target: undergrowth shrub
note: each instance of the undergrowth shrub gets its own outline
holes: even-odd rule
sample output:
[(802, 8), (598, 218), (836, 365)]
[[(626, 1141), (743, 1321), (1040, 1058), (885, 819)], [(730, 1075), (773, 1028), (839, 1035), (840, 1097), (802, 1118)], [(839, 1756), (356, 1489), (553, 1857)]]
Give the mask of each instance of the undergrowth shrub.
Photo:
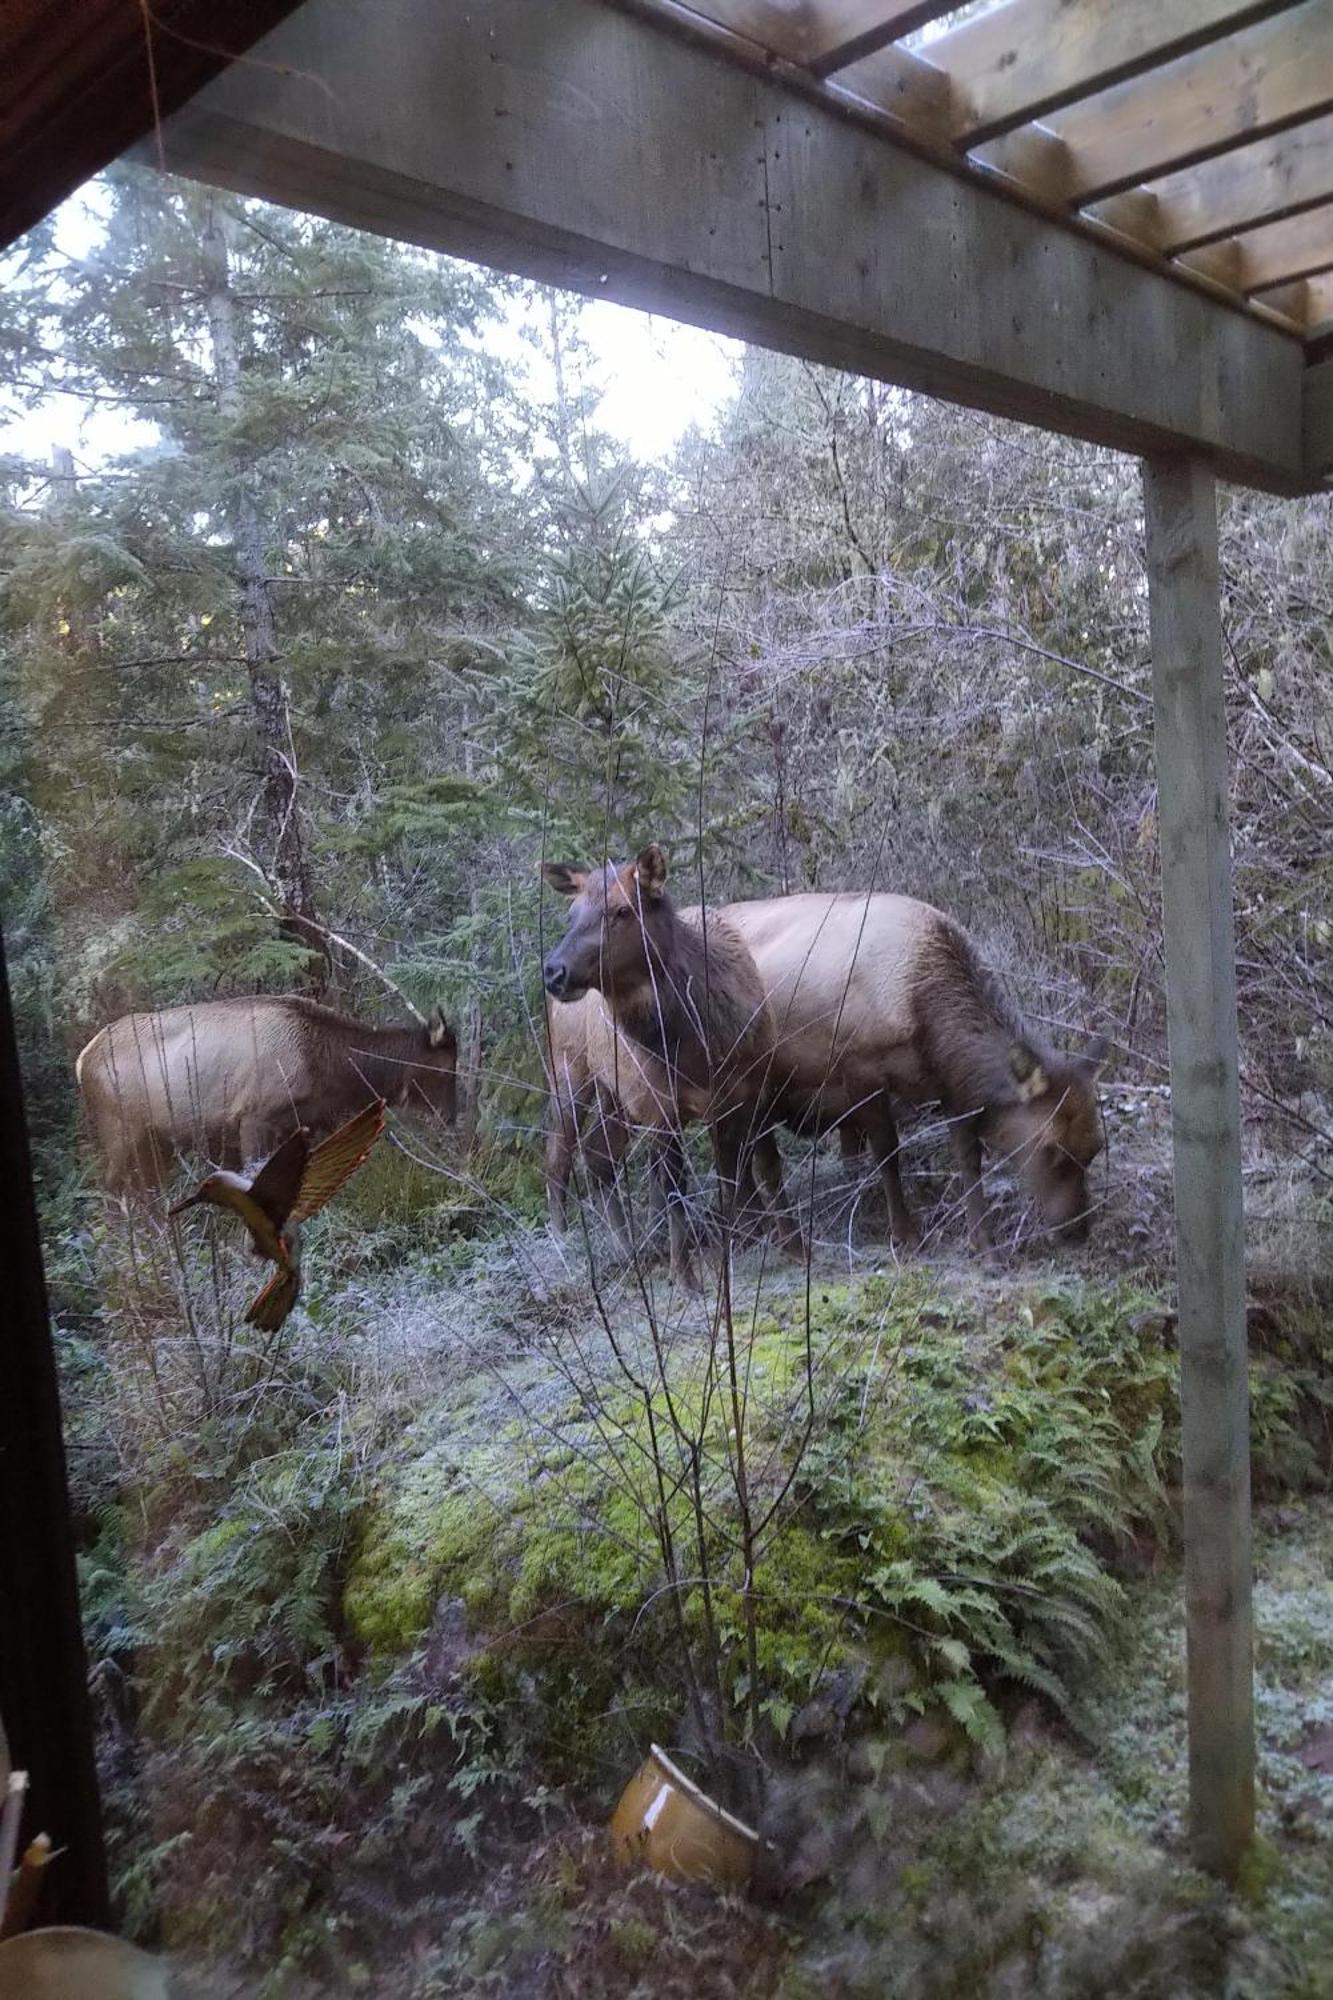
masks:
[[(987, 1327), (980, 1311), (915, 1278), (830, 1288), (816, 1297), (814, 1335), (822, 1351), (820, 1424), (763, 1539), (754, 1585), (761, 1604), (759, 1714), (771, 1749), (837, 1675), (852, 1676), (857, 1710), (882, 1722), (941, 1708), (973, 1743), (996, 1746), (1006, 1691), (1034, 1691), (1066, 1713), (1076, 1712), (1078, 1685), (1115, 1633), (1122, 1601), (1115, 1556), (1134, 1535), (1165, 1530), (1177, 1448), (1174, 1366), (1162, 1314), (1134, 1292), (1056, 1291), (1027, 1300)], [(439, 1598), (462, 1598), (487, 1650), (471, 1669), (515, 1741), (557, 1775), (594, 1783), (623, 1768), (627, 1735), (641, 1744), (649, 1727), (687, 1732), (653, 1509), (672, 1508), (677, 1542), (692, 1547), (691, 1499), (680, 1477), (660, 1488), (647, 1435), (651, 1413), (612, 1389), (597, 1412), (575, 1402), (545, 1418), (539, 1437), (512, 1419), (507, 1434), (437, 1443), (398, 1469), (367, 1519), (348, 1578), (348, 1622), (371, 1647), (390, 1657), (418, 1641)], [(756, 1328), (749, 1380), (750, 1456), (778, 1497), (803, 1390), (804, 1320), (795, 1300)], [(722, 1697), (739, 1709), (751, 1696), (734, 1592), (679, 1592), (687, 1622), (715, 1621)], [(720, 1470), (709, 1492), (711, 1521), (726, 1499)], [(707, 1414), (705, 1437), (728, 1421), (721, 1402)], [(688, 1398), (691, 1385), (678, 1369), (674, 1395)]]
[[(678, 1669), (672, 1604), (696, 1637), (706, 1612), (688, 1577), (674, 1593), (663, 1571), (652, 1509), (668, 1506), (682, 1547), (693, 1527), (685, 1482), (659, 1484), (649, 1448), (653, 1412), (612, 1379), (592, 1408), (536, 1354), (461, 1379), (404, 1426), (394, 1405), (354, 1401), (352, 1365), (335, 1344), (300, 1338), (226, 1454), (160, 1446), (142, 1492), (100, 1512), (82, 1578), (110, 1744), (138, 1745), (109, 1766), (118, 1888), (131, 1923), (167, 1909), (179, 1933), (229, 1944), (270, 1967), (268, 1992), (306, 1968), (353, 1985), (387, 1939), (430, 1935), (453, 1967), (488, 1951), (474, 1874), (571, 1797), (608, 1802), (651, 1737), (698, 1754)], [(727, 1483), (716, 1438), (728, 1412), (709, 1403), (682, 1344), (672, 1382), (703, 1436), (716, 1584), (710, 1605), (720, 1697), (743, 1722), (757, 1709), (761, 1756), (778, 1770), (834, 1737), (863, 1747), (874, 1768), (916, 1717), (962, 1752), (995, 1753), (1020, 1703), (1072, 1720), (1125, 1625), (1121, 1557), (1171, 1536), (1178, 1467), (1177, 1364), (1167, 1315), (1142, 1293), (1073, 1285), (979, 1303), (915, 1274), (815, 1289), (808, 1322), (801, 1293), (780, 1294), (753, 1324), (745, 1417), (759, 1488), (757, 1703), (728, 1553)], [(1305, 1347), (1298, 1369), (1276, 1351), (1255, 1360), (1256, 1476), (1293, 1485), (1315, 1476), (1304, 1374), (1319, 1358)], [(801, 1356), (819, 1353), (817, 1423), (789, 1480), (809, 1379)], [(235, 1907), (236, 1854), (245, 1853), (254, 1893)]]

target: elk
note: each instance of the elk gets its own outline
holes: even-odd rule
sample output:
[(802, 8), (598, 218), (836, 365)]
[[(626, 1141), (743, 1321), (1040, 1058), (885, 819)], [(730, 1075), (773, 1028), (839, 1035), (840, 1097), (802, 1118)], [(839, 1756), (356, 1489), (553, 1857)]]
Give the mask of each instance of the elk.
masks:
[(773, 1013), (775, 1036), (769, 1100), (775, 1116), (801, 1130), (842, 1130), (845, 1154), (860, 1139), (867, 1140), (882, 1172), (893, 1240), (909, 1245), (917, 1233), (902, 1190), (893, 1099), (941, 1103), (950, 1122), (955, 1155), (964, 1179), (969, 1227), (974, 1248), (987, 1251), (990, 1242), (982, 1174), (982, 1146), (1015, 1166), (1046, 1225), (1066, 1240), (1082, 1240), (1087, 1234), (1087, 1169), (1103, 1145), (1095, 1080), (1106, 1050), (1100, 1041), (1076, 1057), (1058, 1054), (1036, 1038), (1015, 1013), (968, 935), (946, 914), (913, 898), (883, 893), (806, 894), (727, 905), (719, 915), (747, 944)]
[[(547, 884), (572, 902), (566, 933), (542, 966), (545, 991), (561, 1013), (578, 1006), (581, 1024), (566, 1026), (548, 1005), (555, 1030), (549, 1048), (553, 1102), (547, 1161), (553, 1220), (561, 1223), (569, 1167), (583, 1115), (594, 1104), (598, 1114), (585, 1145), (594, 1175), (608, 1188), (611, 1219), (624, 1242), (623, 1217), (613, 1185), (615, 1171), (633, 1126), (654, 1134), (654, 1183), (667, 1204), (672, 1276), (687, 1286), (696, 1284), (681, 1201), (686, 1171), (681, 1130), (697, 1120), (710, 1127), (723, 1218), (731, 1220), (755, 1142), (768, 1122), (764, 1108), (773, 1042), (772, 1020), (753, 962), (738, 936), (711, 911), (677, 910), (666, 891), (666, 861), (659, 846), (649, 845), (632, 862), (589, 870), (549, 862), (542, 869)], [(759, 1152), (758, 1162), (781, 1242), (799, 1253), (801, 1234), (786, 1201), (776, 1147)]]
[(217, 1165), (237, 1170), (269, 1154), (298, 1127), (306, 1127), (315, 1144), (377, 1097), (394, 1107), (419, 1107), (449, 1122), (455, 1115), (456, 1037), (438, 1008), (426, 1023), (383, 1027), (365, 1023), (298, 996), (260, 996), (220, 1000), (122, 1016), (98, 1032), (77, 1057), (76, 1074), (109, 1191), (119, 1193), (161, 1187), (175, 1157), (200, 1152)]

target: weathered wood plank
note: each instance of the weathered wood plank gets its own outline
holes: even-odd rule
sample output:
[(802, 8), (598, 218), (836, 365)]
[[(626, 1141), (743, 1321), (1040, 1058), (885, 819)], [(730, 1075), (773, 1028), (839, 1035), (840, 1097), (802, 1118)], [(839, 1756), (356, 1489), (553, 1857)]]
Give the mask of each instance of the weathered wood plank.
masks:
[[(1176, 173), (1148, 182), (1140, 192), (1153, 200), (1156, 216), (1155, 239), (1166, 252), (1183, 249), (1333, 196), (1333, 115), (1323, 115), (1264, 139), (1244, 145)], [(1110, 198), (1093, 211), (1113, 222), (1119, 203), (1136, 199), (1134, 194)]]
[(1312, 477), (1333, 478), (1333, 358), (1307, 368), (1304, 383), (1305, 456), (1308, 469)]
[(895, 46), (887, 46), (842, 66), (827, 80), (833, 89), (864, 101), (885, 114), (907, 134), (943, 151), (950, 149), (950, 134), (959, 117), (950, 78), (920, 56)]
[(1254, 293), (1251, 301), (1283, 315), (1300, 328), (1309, 344), (1333, 319), (1333, 273), (1323, 272)]
[[(1306, 0), (1300, 5), (1049, 117), (1049, 128), (1069, 149), (1071, 199), (1082, 204), (1131, 184), (1142, 184), (1171, 169), (1333, 106), (1333, 8), (1324, 0)], [(1001, 167), (1009, 141), (1002, 138), (981, 151)]]
[(1198, 461), (1175, 459), (1145, 464), (1144, 485), (1171, 1068), (1182, 1428), (1191, 1836), (1197, 1859), (1207, 1868), (1233, 1878), (1253, 1834), (1254, 1770), (1248, 1388), (1235, 971), (1228, 820), (1228, 774), (1214, 481)]
[(806, 64), (810, 43), (809, 27), (810, 7), (807, 0), (688, 0), (692, 10), (703, 17), (793, 62)]
[(858, 58), (910, 34), (953, 11), (959, 0), (813, 0), (805, 61), (817, 74), (825, 75)]
[(1240, 252), (1242, 289), (1251, 292), (1333, 267), (1333, 202), (1254, 229), (1235, 239)]
[(251, 66), (220, 79), (168, 131), (169, 162), (181, 170), (362, 225), (1129, 450), (1201, 449), (1228, 475), (1286, 492), (1300, 486), (1300, 345), (1290, 338), (935, 167), (813, 98), (724, 62), (636, 16), (575, 0), (455, 0), (310, 0)]
[(1292, 4), (1292, 0), (1180, 0), (1167, 7), (1157, 0), (1059, 0), (1009, 0), (1007, 4), (969, 20), (934, 39), (929, 49), (930, 61), (952, 77), (963, 112), (954, 136), (976, 143), (1189, 52)]

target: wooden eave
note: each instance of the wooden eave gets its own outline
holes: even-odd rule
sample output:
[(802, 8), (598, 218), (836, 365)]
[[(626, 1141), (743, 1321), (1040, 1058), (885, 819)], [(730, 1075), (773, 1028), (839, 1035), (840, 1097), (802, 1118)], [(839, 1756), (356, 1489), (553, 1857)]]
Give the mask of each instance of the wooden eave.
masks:
[[(95, 0), (69, 11), (13, 0), (0, 31), (0, 109), (7, 139), (0, 219), (9, 238), (82, 177), (182, 105), (147, 155), (201, 177), (591, 288), (808, 353), (1130, 449), (1203, 448), (1225, 475), (1298, 492), (1323, 481), (1328, 468), (1293, 449), (1290, 370), (1261, 337), (1281, 335), (1304, 361), (1324, 357), (1333, 333), (1333, 0), (1003, 0), (959, 22), (938, 0), (528, 0), (518, 9), (502, 0), (335, 0), (154, 0)], [(748, 164), (725, 128), (724, 98), (741, 126), (762, 113), (771, 147), (759, 201), (789, 174), (774, 135), (784, 116), (776, 90), (829, 114), (800, 164), (804, 268), (776, 237), (757, 279), (749, 247), (706, 282), (686, 212), (665, 221), (642, 198), (673, 152), (706, 142), (727, 170), (717, 198), (744, 206)], [(941, 171), (958, 188), (960, 262), (933, 277), (939, 341), (929, 339), (927, 304), (896, 291), (887, 235), (953, 212), (906, 171), (904, 154)], [(530, 130), (477, 127), (458, 75), (528, 94), (532, 64), (559, 89), (598, 104), (604, 55), (617, 105), (605, 133), (534, 97)], [(1175, 382), (1170, 398), (1111, 363), (1105, 392), (1073, 341), (1115, 342), (1118, 317), (1125, 349)], [(1210, 303), (1205, 318), (1115, 279), (1115, 259)], [(564, 172), (570, 145), (609, 143), (606, 192), (587, 206), (588, 174)], [(1022, 286), (1059, 267), (1064, 293), (1031, 361), (1039, 313)], [(878, 222), (837, 202), (838, 175), (856, 170)], [(357, 60), (384, 93), (368, 127), (352, 70)], [(617, 14), (659, 31), (638, 47), (636, 81)], [(715, 58), (712, 69), (669, 61), (671, 39)], [(432, 150), (414, 142), (443, 108), (454, 122)], [(1218, 307), (1255, 330), (1244, 352), (1219, 323)], [(999, 282), (1005, 318), (987, 333), (985, 287)], [(1009, 206), (1003, 257), (988, 240), (998, 203)], [(674, 143), (665, 77), (686, 91)], [(761, 88), (724, 89), (718, 67), (744, 70)], [(475, 39), (493, 18), (499, 38), (481, 69)], [(1096, 246), (1081, 263), (1054, 254), (1059, 241)], [(1256, 437), (1257, 409), (1272, 410), (1272, 448)], [(292, 19), (247, 57), (252, 39), (290, 12)], [(347, 102), (329, 97), (323, 71), (346, 80)], [(805, 281), (820, 266), (834, 310)], [(514, 170), (494, 171), (496, 150), (522, 155)], [(557, 152), (542, 178), (539, 131)], [(867, 154), (829, 121), (860, 128)]]
[[(1325, 333), (1323, 289), (1302, 293), (1289, 281), (1333, 267), (1333, 0), (1003, 0), (952, 28), (931, 32), (948, 9), (863, 0), (618, 0), (684, 34), (705, 34), (720, 53), (760, 62), (828, 97), (861, 106), (899, 140), (1038, 209), (1064, 228), (1116, 235), (1128, 249), (1174, 280), (1198, 286), (1305, 338)], [(1323, 211), (1290, 234), (1301, 246), (1291, 269), (1272, 274), (1282, 239), (1259, 234), (1303, 209)]]
[(0, 248), (18, 238), (89, 177), (109, 164), (288, 14), (297, 0), (151, 0), (8, 0), (0, 10)]

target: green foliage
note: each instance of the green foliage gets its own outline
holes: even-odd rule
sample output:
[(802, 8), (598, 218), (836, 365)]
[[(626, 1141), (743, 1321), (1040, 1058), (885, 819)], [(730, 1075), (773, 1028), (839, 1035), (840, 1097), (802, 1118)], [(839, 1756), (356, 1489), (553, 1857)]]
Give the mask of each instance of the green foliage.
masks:
[(164, 1667), (153, 1688), (149, 1714), (162, 1725), (196, 1729), (200, 1715), (231, 1691), (243, 1689), (252, 1702), (267, 1705), (289, 1699), (332, 1670), (337, 1633), (338, 1583), (342, 1550), (358, 1505), (357, 1487), (336, 1452), (293, 1449), (252, 1468), (209, 1526), (187, 1538), (144, 1584), (143, 1610)]
[[(785, 1509), (775, 1517), (756, 1572), (763, 1715), (780, 1736), (831, 1673), (856, 1667), (866, 1703), (888, 1720), (941, 1707), (965, 1737), (992, 1749), (1003, 1739), (996, 1700), (1031, 1691), (1064, 1710), (1120, 1626), (1123, 1596), (1109, 1564), (1116, 1547), (1139, 1530), (1161, 1527), (1176, 1435), (1172, 1359), (1162, 1343), (1161, 1322), (1135, 1294), (1058, 1293), (1027, 1302), (999, 1332), (999, 1353), (978, 1348), (974, 1315), (916, 1281), (876, 1281), (819, 1295), (815, 1337), (825, 1345), (821, 1381), (834, 1385)], [(478, 1443), (469, 1424), (404, 1463), (365, 1524), (345, 1598), (352, 1627), (390, 1658), (413, 1644), (439, 1595), (459, 1594), (487, 1643), (487, 1689), (523, 1720), (528, 1747), (563, 1773), (595, 1776), (605, 1755), (605, 1733), (589, 1726), (613, 1696), (660, 1711), (679, 1699), (669, 1588), (661, 1572), (660, 1498), (649, 1424), (670, 1439), (666, 1418), (616, 1391), (594, 1413), (577, 1404), (547, 1423), (544, 1449), (518, 1428)], [(801, 1391), (805, 1328), (793, 1309), (757, 1330), (747, 1359), (751, 1453), (778, 1489)], [(688, 1584), (678, 1593), (688, 1625), (715, 1619), (731, 1699), (749, 1699), (741, 1602), (729, 1555), (725, 1453), (709, 1447), (704, 1504), (714, 1534), (712, 1607)], [(677, 1369), (672, 1392), (686, 1430), (691, 1411), (723, 1429), (729, 1420), (722, 1400), (710, 1404), (703, 1359), (698, 1375)], [(671, 1546), (696, 1553), (691, 1491), (667, 1459)], [(541, 1705), (515, 1708), (506, 1690), (540, 1666)], [(879, 1332), (876, 1364), (866, 1368), (867, 1328)], [(601, 1441), (604, 1431), (619, 1441), (613, 1461)]]
[(716, 724), (709, 740), (708, 681), (701, 661), (682, 648), (671, 624), (680, 589), (664, 580), (627, 504), (632, 497), (621, 479), (599, 494), (579, 488), (560, 517), (560, 543), (549, 555), (537, 595), (535, 621), (514, 642), (498, 702), (504, 725), (495, 752), (505, 786), (543, 825), (545, 850), (593, 861), (630, 854), (650, 839), (686, 844), (680, 860), (697, 851), (703, 832), (698, 823), (699, 799), (714, 797), (720, 773)]
[(153, 1002), (175, 1004), (181, 993), (227, 990), (242, 992), (298, 989), (308, 969), (309, 949), (275, 932), (271, 905), (256, 893), (254, 880), (236, 863), (200, 857), (172, 868), (147, 886), (139, 902), (136, 923), (128, 941), (105, 963), (105, 973)]

